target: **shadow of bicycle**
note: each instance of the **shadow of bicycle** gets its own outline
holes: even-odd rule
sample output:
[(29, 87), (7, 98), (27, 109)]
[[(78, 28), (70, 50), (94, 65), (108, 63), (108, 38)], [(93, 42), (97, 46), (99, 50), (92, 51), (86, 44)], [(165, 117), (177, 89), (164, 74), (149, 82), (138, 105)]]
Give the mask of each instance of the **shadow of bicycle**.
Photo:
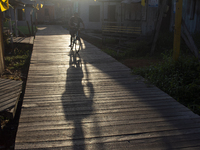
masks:
[[(73, 134), (72, 138), (73, 148), (75, 150), (80, 149), (84, 150), (85, 148), (85, 138), (83, 130), (82, 120), (87, 117), (92, 113), (93, 109), (92, 107), (93, 103), (94, 91), (92, 83), (91, 84), (88, 80), (83, 86), (82, 81), (82, 80), (84, 76), (83, 71), (83, 66), (82, 61), (79, 54), (73, 51), (71, 51), (69, 55), (70, 58), (69, 63), (69, 67), (67, 71), (66, 84), (65, 91), (62, 96), (63, 109), (64, 109), (66, 120), (71, 121), (72, 121), (74, 125), (73, 128)], [(88, 90), (84, 90), (84, 88), (86, 89)]]

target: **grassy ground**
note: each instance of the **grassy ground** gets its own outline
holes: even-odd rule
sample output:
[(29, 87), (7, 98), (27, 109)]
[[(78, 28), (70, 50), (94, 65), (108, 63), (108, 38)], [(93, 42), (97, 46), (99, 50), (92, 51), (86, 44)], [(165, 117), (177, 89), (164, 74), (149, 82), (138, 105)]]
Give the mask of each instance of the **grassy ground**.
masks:
[(30, 61), (30, 58), (32, 50), (32, 45), (16, 45), (12, 53), (11, 51), (5, 54), (5, 70), (3, 74), (2, 73), (1, 78), (5, 78), (15, 80), (19, 80), (23, 81), (26, 80), (26, 76), (27, 74)]

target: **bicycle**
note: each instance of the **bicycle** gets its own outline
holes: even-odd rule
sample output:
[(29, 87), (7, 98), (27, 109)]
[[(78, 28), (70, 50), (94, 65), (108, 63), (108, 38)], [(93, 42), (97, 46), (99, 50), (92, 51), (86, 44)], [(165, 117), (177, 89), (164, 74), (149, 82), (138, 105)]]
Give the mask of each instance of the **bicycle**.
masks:
[(76, 53), (78, 53), (80, 49), (81, 45), (81, 43), (79, 35), (80, 28), (75, 28), (76, 33), (75, 34), (73, 38), (72, 36), (72, 41), (71, 50), (72, 52), (74, 47)]
[(73, 52), (69, 55), (70, 57), (70, 61), (69, 62), (70, 68), (72, 66), (76, 68), (82, 68), (82, 61), (80, 56), (79, 53), (75, 53)]

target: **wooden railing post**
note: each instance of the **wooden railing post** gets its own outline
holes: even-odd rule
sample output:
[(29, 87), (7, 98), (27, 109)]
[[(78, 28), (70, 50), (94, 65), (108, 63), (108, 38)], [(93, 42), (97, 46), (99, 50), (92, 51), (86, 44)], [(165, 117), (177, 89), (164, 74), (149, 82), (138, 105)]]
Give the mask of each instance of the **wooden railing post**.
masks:
[(26, 21), (28, 27), (29, 33), (30, 37), (31, 36), (31, 32), (30, 28), (29, 23), (30, 22)]
[(2, 74), (4, 70), (5, 66), (4, 65), (4, 52), (3, 37), (3, 33), (2, 18), (2, 13), (0, 10), (0, 74)]
[(155, 33), (152, 45), (151, 50), (151, 56), (153, 54), (155, 50), (156, 44), (158, 37), (161, 25), (164, 12), (165, 12), (165, 8), (168, 1), (169, 0), (163, 0), (162, 3), (160, 10), (159, 16), (157, 21)]
[(176, 0), (176, 6), (175, 21), (175, 25), (174, 34), (174, 38), (173, 53), (173, 58), (176, 62), (178, 60), (180, 51), (180, 46), (181, 34), (181, 30), (182, 14), (182, 0)]

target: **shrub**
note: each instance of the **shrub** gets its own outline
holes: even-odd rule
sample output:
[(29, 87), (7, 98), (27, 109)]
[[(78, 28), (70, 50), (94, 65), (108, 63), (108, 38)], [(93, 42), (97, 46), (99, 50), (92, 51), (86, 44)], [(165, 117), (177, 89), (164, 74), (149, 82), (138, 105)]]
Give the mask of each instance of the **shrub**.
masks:
[(179, 60), (175, 62), (170, 58), (172, 57), (165, 57), (164, 62), (156, 65), (145, 68), (134, 69), (132, 73), (140, 75), (142, 76), (147, 80), (165, 92), (184, 105), (189, 108), (194, 112), (200, 115), (200, 63), (194, 58), (183, 56), (181, 56)]
[(124, 59), (132, 58), (135, 57), (139, 57), (148, 56), (148, 55), (150, 51), (150, 49), (147, 43), (143, 41), (139, 41), (141, 42), (133, 43), (128, 45), (129, 48), (121, 49), (118, 53), (116, 50), (108, 49), (110, 48), (103, 49), (103, 51), (115, 58), (119, 60)]
[(30, 60), (31, 50), (20, 50), (16, 48), (14, 51), (14, 55), (5, 56), (5, 65), (7, 69), (12, 70), (17, 70), (27, 68), (29, 66)]

